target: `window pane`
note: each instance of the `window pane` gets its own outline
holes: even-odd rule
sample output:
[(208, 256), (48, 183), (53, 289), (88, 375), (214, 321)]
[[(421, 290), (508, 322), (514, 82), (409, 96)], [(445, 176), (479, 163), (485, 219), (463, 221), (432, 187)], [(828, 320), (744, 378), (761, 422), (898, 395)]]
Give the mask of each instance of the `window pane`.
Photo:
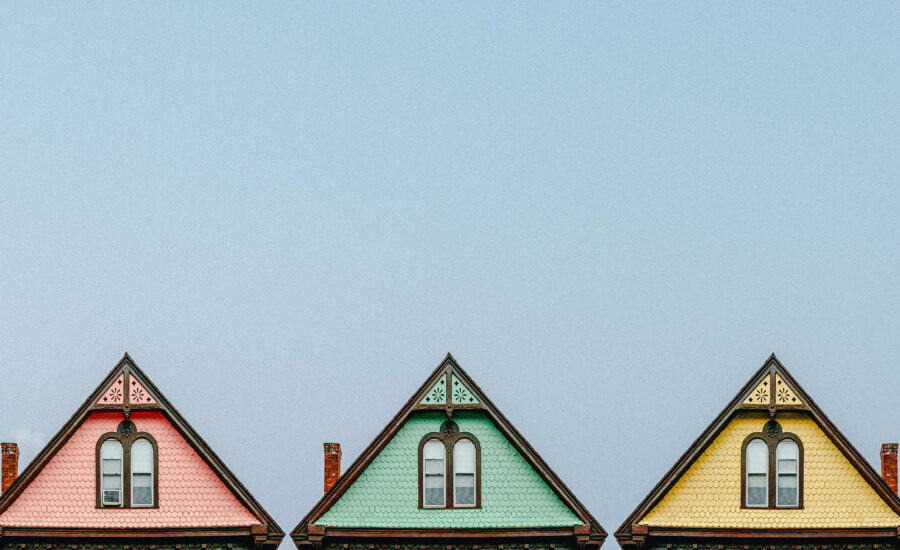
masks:
[(746, 446), (746, 468), (748, 473), (759, 474), (764, 474), (768, 472), (768, 462), (769, 456), (767, 444), (759, 439), (754, 439)]
[(102, 477), (102, 490), (121, 490), (122, 487), (121, 482), (121, 476), (117, 475), (108, 475), (104, 474)]
[(455, 504), (462, 506), (475, 506), (475, 478), (474, 474), (456, 474), (454, 483), (455, 497)]
[(430, 475), (439, 475), (443, 476), (444, 472), (444, 463), (443, 459), (438, 460), (436, 459), (425, 459), (425, 474)]
[(778, 459), (778, 474), (797, 474), (798, 461), (795, 459), (790, 459), (786, 460), (782, 459)]
[(776, 451), (776, 458), (779, 460), (786, 459), (784, 460), (790, 459), (799, 460), (799, 448), (795, 441), (789, 440), (784, 440), (778, 444)]
[(116, 440), (111, 439), (104, 442), (101, 446), (100, 455), (102, 459), (122, 459), (123, 453), (121, 444)]
[(424, 465), (423, 480), (423, 504), (426, 506), (445, 506), (445, 465), (446, 447), (442, 441), (435, 439), (425, 443), (423, 450)]
[(122, 461), (119, 459), (103, 459), (101, 463), (101, 470), (102, 474), (107, 475), (120, 475)]
[(747, 483), (747, 506), (766, 506), (768, 493), (767, 478), (766, 474), (748, 474)]
[(779, 506), (798, 506), (798, 476), (791, 474), (789, 475), (778, 475), (778, 481), (777, 502)]
[(132, 478), (132, 489), (131, 487), (132, 501), (132, 505), (152, 505), (152, 476), (149, 474), (134, 474)]
[(456, 473), (475, 473), (476, 457), (476, 452), (474, 443), (467, 439), (461, 439), (454, 445), (453, 454), (453, 459), (454, 469)]
[(437, 459), (444, 460), (446, 449), (442, 441), (434, 439), (435, 440), (430, 440), (424, 445), (423, 454), (425, 459)]
[(138, 439), (132, 444), (131, 451), (131, 469), (133, 473), (152, 474), (153, 470), (153, 448), (151, 443), (145, 439)]

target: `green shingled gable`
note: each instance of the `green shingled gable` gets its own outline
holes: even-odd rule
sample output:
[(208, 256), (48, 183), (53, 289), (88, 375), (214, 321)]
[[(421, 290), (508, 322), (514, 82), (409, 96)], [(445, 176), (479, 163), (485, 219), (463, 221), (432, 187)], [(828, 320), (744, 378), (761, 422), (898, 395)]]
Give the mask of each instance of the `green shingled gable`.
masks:
[(459, 411), (453, 416), (461, 431), (473, 434), (480, 442), (482, 468), (481, 473), (482, 509), (418, 509), (418, 451), (420, 441), (426, 434), (437, 431), (446, 417), (442, 412), (425, 412), (415, 413), (339, 499), (314, 523), (324, 526), (381, 528), (487, 528), (514, 527), (558, 527), (580, 525), (581, 521), (554, 493), (482, 411)]

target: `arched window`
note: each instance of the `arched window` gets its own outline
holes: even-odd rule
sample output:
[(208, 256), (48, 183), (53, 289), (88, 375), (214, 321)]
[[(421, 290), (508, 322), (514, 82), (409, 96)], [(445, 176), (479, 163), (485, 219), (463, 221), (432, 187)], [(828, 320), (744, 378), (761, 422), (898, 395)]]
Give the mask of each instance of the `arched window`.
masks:
[(440, 432), (431, 433), (424, 436), (420, 442), (419, 453), (420, 482), (419, 487), (419, 508), (481, 508), (480, 487), (480, 445), (475, 435), (460, 432), (456, 423), (451, 419), (441, 425)]
[(746, 506), (751, 507), (768, 507), (768, 476), (769, 454), (768, 446), (762, 439), (756, 438), (748, 443), (746, 447)]
[(101, 443), (100, 449), (101, 487), (100, 491), (102, 506), (121, 506), (123, 501), (122, 495), (123, 491), (123, 446), (117, 439), (107, 439)]
[(783, 439), (776, 448), (777, 482), (777, 506), (796, 507), (799, 503), (799, 448), (796, 442), (790, 439)]
[(442, 440), (436, 439), (431, 439), (425, 443), (423, 450), (423, 458), (424, 462), (422, 486), (423, 490), (423, 507), (445, 507), (445, 462), (446, 448)]
[(454, 496), (454, 505), (458, 507), (475, 507), (475, 499), (476, 453), (475, 444), (470, 440), (464, 438), (458, 440), (455, 444), (453, 450), (454, 482), (455, 495)]
[(742, 469), (742, 507), (753, 508), (803, 508), (803, 446), (801, 441), (795, 434), (783, 433), (780, 424), (771, 419), (765, 426), (763, 432), (750, 434), (744, 439)]
[(137, 431), (134, 423), (129, 420), (125, 420), (120, 423), (116, 432), (107, 433), (101, 436), (97, 443), (96, 466), (96, 507), (156, 507), (158, 495), (157, 465), (158, 459), (156, 442), (150, 434)]
[(133, 442), (131, 448), (131, 506), (153, 506), (154, 468), (154, 448), (150, 441), (142, 437)]

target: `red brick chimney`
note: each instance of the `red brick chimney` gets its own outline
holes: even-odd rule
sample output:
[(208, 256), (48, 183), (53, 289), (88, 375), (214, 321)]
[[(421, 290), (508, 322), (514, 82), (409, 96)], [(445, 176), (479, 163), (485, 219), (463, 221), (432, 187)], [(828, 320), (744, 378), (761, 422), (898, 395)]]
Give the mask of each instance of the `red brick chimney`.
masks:
[(0, 444), (0, 454), (2, 454), (2, 477), (0, 477), (0, 494), (5, 493), (8, 488), (15, 480), (18, 474), (18, 462), (19, 452), (17, 444), (13, 442), (4, 442)]
[(881, 447), (881, 454), (882, 476), (883, 478), (891, 488), (895, 494), (898, 492), (898, 443), (884, 443)]
[(327, 493), (334, 485), (338, 480), (340, 476), (341, 466), (341, 448), (339, 443), (324, 443), (324, 492)]

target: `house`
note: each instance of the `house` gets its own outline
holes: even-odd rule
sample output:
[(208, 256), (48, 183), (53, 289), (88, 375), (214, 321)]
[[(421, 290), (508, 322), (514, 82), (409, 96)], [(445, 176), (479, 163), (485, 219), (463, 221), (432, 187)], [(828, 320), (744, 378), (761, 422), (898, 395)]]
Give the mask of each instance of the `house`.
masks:
[(0, 499), (0, 550), (76, 549), (83, 550), (123, 549), (146, 550), (274, 550), (283, 538), (282, 530), (127, 354), (18, 477), (18, 447), (13, 443), (2, 444), (2, 495)]
[(773, 354), (614, 533), (623, 550), (861, 550), (894, 549), (900, 547), (900, 500), (897, 495), (897, 443), (882, 446), (883, 479), (870, 466)]
[(568, 549), (597, 550), (607, 534), (560, 479), (449, 354), (411, 398), (341, 477), (339, 445), (325, 443), (325, 494), (290, 534), (299, 550), (344, 549), (350, 550), (399, 549)]

